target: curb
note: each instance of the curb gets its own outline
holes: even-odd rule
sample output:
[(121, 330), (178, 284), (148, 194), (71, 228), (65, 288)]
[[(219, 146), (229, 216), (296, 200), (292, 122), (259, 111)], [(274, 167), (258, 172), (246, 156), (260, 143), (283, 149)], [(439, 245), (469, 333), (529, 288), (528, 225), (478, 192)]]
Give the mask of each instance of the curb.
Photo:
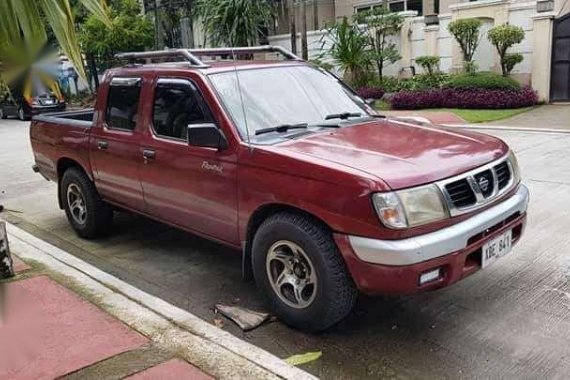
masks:
[(493, 130), (517, 131), (524, 132), (545, 133), (564, 134), (570, 134), (570, 129), (543, 128), (514, 127), (506, 126), (478, 125), (480, 124), (442, 124), (443, 126), (448, 127), (461, 128), (470, 129)]
[(76, 285), (89, 292), (106, 311), (139, 332), (162, 345), (167, 346), (172, 343), (181, 354), (207, 372), (218, 378), (250, 378), (317, 379), (313, 375), (286, 363), (281, 359), (262, 349), (244, 341), (206, 322), (194, 315), (145, 292), (99, 269), (7, 222), (6, 224), (12, 251), (21, 258), (35, 261), (44, 265), (50, 270), (71, 280)]

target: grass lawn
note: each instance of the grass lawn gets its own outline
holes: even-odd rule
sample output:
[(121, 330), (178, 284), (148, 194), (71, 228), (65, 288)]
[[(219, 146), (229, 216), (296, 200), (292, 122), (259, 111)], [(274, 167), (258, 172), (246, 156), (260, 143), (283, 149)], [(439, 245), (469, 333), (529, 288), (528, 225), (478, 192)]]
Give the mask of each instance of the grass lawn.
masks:
[(463, 119), (469, 123), (479, 123), (495, 121), (505, 119), (525, 112), (530, 110), (535, 107), (524, 107), (526, 108), (508, 109), (434, 109), (428, 111), (445, 111), (452, 112)]
[[(462, 118), (468, 123), (481, 123), (495, 121), (505, 119), (528, 111), (536, 107), (530, 107), (511, 109), (466, 109), (450, 108), (428, 109), (413, 110), (408, 112), (451, 112)], [(391, 107), (388, 102), (381, 100), (376, 102), (375, 109), (379, 111), (390, 111)]]

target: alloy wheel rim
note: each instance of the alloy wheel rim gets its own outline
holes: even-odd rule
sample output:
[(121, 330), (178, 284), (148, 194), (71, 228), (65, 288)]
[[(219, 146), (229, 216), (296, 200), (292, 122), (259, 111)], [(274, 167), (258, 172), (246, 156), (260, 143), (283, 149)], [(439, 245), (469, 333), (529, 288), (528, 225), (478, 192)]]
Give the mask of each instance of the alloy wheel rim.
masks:
[(84, 225), (86, 221), (87, 217), (87, 209), (84, 197), (82, 192), (80, 188), (75, 184), (69, 184), (67, 191), (67, 200), (69, 208), (71, 215), (75, 222), (79, 224)]
[(298, 245), (290, 241), (282, 240), (275, 243), (269, 248), (266, 260), (266, 269), (268, 278), (273, 290), (282, 302), (293, 308), (302, 309), (309, 307), (313, 302), (316, 296), (317, 290), (317, 276), (311, 261), (303, 249)]

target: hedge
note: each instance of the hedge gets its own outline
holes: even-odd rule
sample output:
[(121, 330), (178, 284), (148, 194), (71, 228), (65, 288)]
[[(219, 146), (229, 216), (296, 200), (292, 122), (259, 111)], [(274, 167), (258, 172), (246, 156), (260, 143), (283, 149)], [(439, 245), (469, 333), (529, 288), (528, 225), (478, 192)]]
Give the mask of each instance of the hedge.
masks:
[(357, 94), (364, 99), (373, 99), (377, 100), (382, 99), (383, 95), (384, 97), (385, 92), (382, 88), (378, 87), (363, 87), (356, 90)]
[(503, 76), (499, 74), (490, 72), (481, 72), (479, 73), (454, 75), (445, 86), (458, 89), (472, 88), (495, 89), (504, 89), (517, 90), (521, 88), (521, 86), (518, 82), (511, 78)]
[(402, 91), (395, 94), (391, 99), (391, 104), (394, 109), (406, 110), (430, 108), (456, 108), (479, 109), (498, 109), (521, 108), (535, 105), (538, 101), (538, 97), (535, 91), (531, 87), (526, 87), (518, 90), (482, 89), (459, 89), (447, 88), (438, 90), (416, 91)]

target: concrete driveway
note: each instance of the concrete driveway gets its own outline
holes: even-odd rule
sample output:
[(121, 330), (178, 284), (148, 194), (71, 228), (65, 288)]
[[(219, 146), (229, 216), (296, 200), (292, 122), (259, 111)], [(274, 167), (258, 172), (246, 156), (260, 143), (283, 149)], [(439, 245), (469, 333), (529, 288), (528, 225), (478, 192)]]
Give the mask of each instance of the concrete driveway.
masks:
[[(303, 334), (276, 322), (245, 334), (227, 321), (224, 329), (281, 357), (317, 350), (323, 350), (323, 357), (303, 368), (323, 378), (564, 378), (570, 373), (570, 162), (570, 135), (508, 131), (493, 132), (506, 140), (517, 152), (532, 197), (526, 234), (511, 254), (487, 269), (447, 289), (408, 297), (388, 298), (360, 298), (354, 312), (343, 322), (328, 332), (317, 335)], [(117, 218), (116, 231), (111, 238), (95, 241), (85, 241), (75, 237), (56, 201), (56, 187), (30, 171), (33, 160), (29, 144), (27, 123), (8, 120), (0, 122), (0, 204), (14, 211), (2, 213), (3, 217), (42, 238), (150, 293), (154, 294), (209, 321), (213, 319), (213, 305), (218, 302), (236, 303), (255, 309), (263, 309), (254, 285), (241, 280), (239, 253), (204, 240), (137, 216), (122, 214)]]
[(550, 104), (548, 105), (540, 106), (528, 111), (505, 120), (500, 120), (490, 124), (500, 126), (545, 129), (562, 129), (570, 131), (570, 104)]

